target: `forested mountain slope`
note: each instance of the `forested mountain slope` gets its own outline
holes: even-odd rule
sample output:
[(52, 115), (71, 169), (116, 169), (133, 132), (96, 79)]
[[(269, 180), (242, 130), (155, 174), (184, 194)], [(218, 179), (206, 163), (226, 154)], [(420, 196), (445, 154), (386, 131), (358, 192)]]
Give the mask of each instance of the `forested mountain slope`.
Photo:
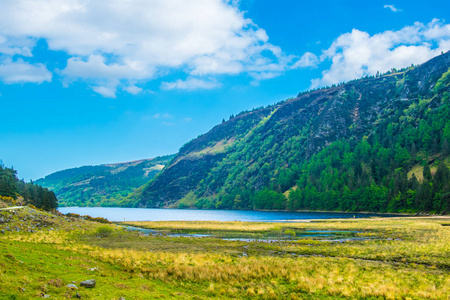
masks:
[(450, 211), (449, 188), (450, 175), (446, 164), (449, 153), (450, 129), (449, 87), (450, 83), (450, 53), (447, 52), (421, 65), (398, 71), (394, 69), (382, 75), (364, 78), (333, 87), (300, 94), (296, 98), (265, 108), (243, 113), (215, 127), (211, 131), (184, 145), (170, 164), (154, 179), (129, 197), (130, 203), (140, 207), (188, 206), (202, 208), (267, 209), (306, 209), (392, 211)]
[(59, 200), (60, 206), (117, 206), (121, 205), (121, 201), (136, 189), (150, 180), (163, 169), (165, 165), (175, 156), (169, 155), (150, 159), (146, 159), (131, 162), (93, 166), (86, 166), (55, 172), (35, 182), (54, 191)]

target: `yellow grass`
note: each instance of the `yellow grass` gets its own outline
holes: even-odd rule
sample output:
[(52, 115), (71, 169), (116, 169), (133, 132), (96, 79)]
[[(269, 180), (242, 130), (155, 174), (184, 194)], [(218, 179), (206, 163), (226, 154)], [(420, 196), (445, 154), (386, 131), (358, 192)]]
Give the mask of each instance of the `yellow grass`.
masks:
[(231, 222), (205, 221), (161, 221), (149, 222), (142, 221), (138, 222), (123, 222), (123, 224), (145, 228), (152, 229), (186, 229), (209, 230), (227, 230), (252, 231), (262, 231), (275, 229), (281, 227), (280, 223), (254, 222), (241, 222), (237, 221)]
[[(423, 166), (419, 164), (417, 165), (416, 165), (409, 171), (407, 175), (408, 179), (409, 179), (412, 177), (413, 173), (419, 182), (423, 182)], [(432, 165), (430, 167), (431, 174), (433, 175), (436, 173), (437, 167)]]
[[(124, 291), (132, 295), (131, 299), (178, 298), (195, 299), (255, 299), (334, 299), (339, 298), (362, 299), (450, 299), (450, 226), (441, 226), (450, 223), (450, 218), (393, 218), (353, 219), (290, 223), (204, 222), (126, 222), (131, 225), (163, 230), (197, 230), (254, 232), (284, 229), (327, 230), (350, 230), (359, 232), (358, 236), (372, 239), (350, 241), (345, 243), (306, 239), (285, 243), (286, 254), (280, 251), (275, 243), (227, 241), (211, 238), (184, 238), (140, 236), (136, 233), (119, 230), (114, 226), (111, 236), (103, 238), (96, 237), (96, 228), (103, 225), (80, 220), (75, 221), (47, 216), (56, 230), (41, 230), (35, 233), (12, 232), (0, 237), (0, 248), (5, 249), (0, 266), (0, 286), (12, 293), (16, 291), (14, 284), (27, 285), (27, 295), (39, 295), (43, 292), (64, 296), (64, 285), (68, 283), (66, 277), (52, 273), (59, 267), (60, 272), (67, 268), (76, 273), (78, 264), (73, 264), (74, 259), (81, 261), (78, 278), (90, 276), (103, 283), (93, 291), (82, 290), (84, 299), (117, 299)], [(42, 273), (32, 265), (43, 257), (43, 252), (33, 259), (33, 248), (53, 249), (46, 260), (60, 257), (58, 264)], [(23, 268), (19, 277), (15, 272), (16, 268)], [(87, 269), (98, 266), (98, 271), (91, 272)], [(144, 245), (153, 245), (152, 250), (146, 250)], [(181, 247), (170, 248), (174, 243)], [(247, 256), (236, 255), (245, 252)]]

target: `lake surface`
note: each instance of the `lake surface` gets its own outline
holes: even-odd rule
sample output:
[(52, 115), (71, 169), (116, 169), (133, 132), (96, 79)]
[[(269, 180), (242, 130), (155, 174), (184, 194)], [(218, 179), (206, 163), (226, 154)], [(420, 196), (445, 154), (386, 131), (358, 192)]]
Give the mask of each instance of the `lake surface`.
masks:
[[(58, 210), (62, 213), (73, 213), (95, 217), (102, 217), (114, 222), (115, 221), (231, 221), (276, 222), (286, 222), (298, 220), (323, 219), (346, 218), (364, 218), (381, 215), (371, 214), (341, 213), (302, 212), (266, 211), (249, 211), (227, 210), (201, 210), (179, 209), (123, 208), (89, 207), (60, 207)], [(382, 215), (384, 218), (390, 215)]]

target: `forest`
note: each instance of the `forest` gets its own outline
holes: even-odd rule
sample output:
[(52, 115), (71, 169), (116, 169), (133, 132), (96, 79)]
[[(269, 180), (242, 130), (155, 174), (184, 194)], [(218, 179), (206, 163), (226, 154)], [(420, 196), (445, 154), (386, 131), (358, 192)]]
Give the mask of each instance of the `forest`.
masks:
[(53, 191), (58, 198), (60, 207), (69, 206), (121, 206), (121, 201), (138, 188), (150, 180), (159, 173), (165, 164), (173, 158), (173, 155), (169, 155), (155, 158), (136, 161), (113, 164), (86, 166), (68, 169), (56, 172), (37, 180), (36, 183)]
[[(235, 190), (227, 195), (221, 196), (216, 203), (217, 208), (251, 209), (365, 211), (378, 212), (423, 212), (450, 213), (450, 176), (448, 157), (450, 153), (449, 143), (450, 137), (450, 107), (447, 93), (442, 99), (442, 105), (432, 110), (427, 107), (430, 100), (421, 100), (418, 104), (414, 103), (404, 111), (399, 111), (378, 124), (376, 131), (358, 141), (354, 139), (336, 141), (303, 163), (289, 168), (283, 168), (276, 172), (276, 177), (267, 174), (267, 179), (270, 183), (268, 187), (258, 191)], [(207, 199), (202, 199), (197, 203), (197, 207), (205, 208), (212, 203)]]
[[(450, 69), (434, 77), (426, 65), (422, 68), (413, 68), (367, 80), (367, 89), (363, 79), (346, 84), (336, 99), (340, 111), (347, 106), (354, 107), (364, 93), (368, 93), (377, 113), (370, 115), (370, 109), (363, 116), (364, 102), (354, 110), (353, 121), (338, 123), (339, 116), (330, 114), (317, 120), (305, 119), (299, 126), (299, 121), (287, 123), (285, 115), (275, 122), (268, 116), (248, 132), (234, 138), (239, 141), (228, 148), (227, 156), (216, 164), (199, 183), (195, 190), (178, 202), (180, 207), (193, 206), (200, 208), (285, 210), (368, 211), (372, 212), (413, 213), (421, 212), (450, 213), (450, 173), (449, 168), (450, 142)], [(336, 136), (336, 127), (343, 125), (348, 127), (350, 134), (332, 141), (330, 137)], [(317, 139), (328, 144), (315, 153), (309, 150)], [(420, 90), (416, 82), (429, 81), (430, 88)], [(328, 99), (319, 111), (324, 111), (332, 105)], [(276, 107), (272, 115), (281, 109)], [(360, 136), (351, 132), (363, 132)]]
[(12, 168), (5, 167), (4, 163), (0, 163), (0, 197), (4, 200), (11, 200), (17, 204), (29, 204), (48, 211), (58, 208), (58, 200), (54, 193), (46, 188), (44, 188), (31, 182), (27, 183), (17, 178), (17, 171)]

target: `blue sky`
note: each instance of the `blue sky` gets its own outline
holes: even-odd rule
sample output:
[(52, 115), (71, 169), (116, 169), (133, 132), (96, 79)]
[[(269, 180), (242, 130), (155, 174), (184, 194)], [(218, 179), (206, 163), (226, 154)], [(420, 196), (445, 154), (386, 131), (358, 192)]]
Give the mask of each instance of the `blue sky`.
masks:
[(306, 89), (329, 85), (390, 69), (421, 63), (443, 51), (450, 50), (450, 1), (359, 1), (243, 0), (239, 1), (203, 0), (156, 0), (152, 1), (96, 0), (2, 0), (0, 4), (0, 157), (6, 165), (18, 170), (20, 178), (37, 179), (56, 171), (77, 166), (128, 161), (174, 153), (185, 143), (215, 126), (232, 114), (287, 99)]

